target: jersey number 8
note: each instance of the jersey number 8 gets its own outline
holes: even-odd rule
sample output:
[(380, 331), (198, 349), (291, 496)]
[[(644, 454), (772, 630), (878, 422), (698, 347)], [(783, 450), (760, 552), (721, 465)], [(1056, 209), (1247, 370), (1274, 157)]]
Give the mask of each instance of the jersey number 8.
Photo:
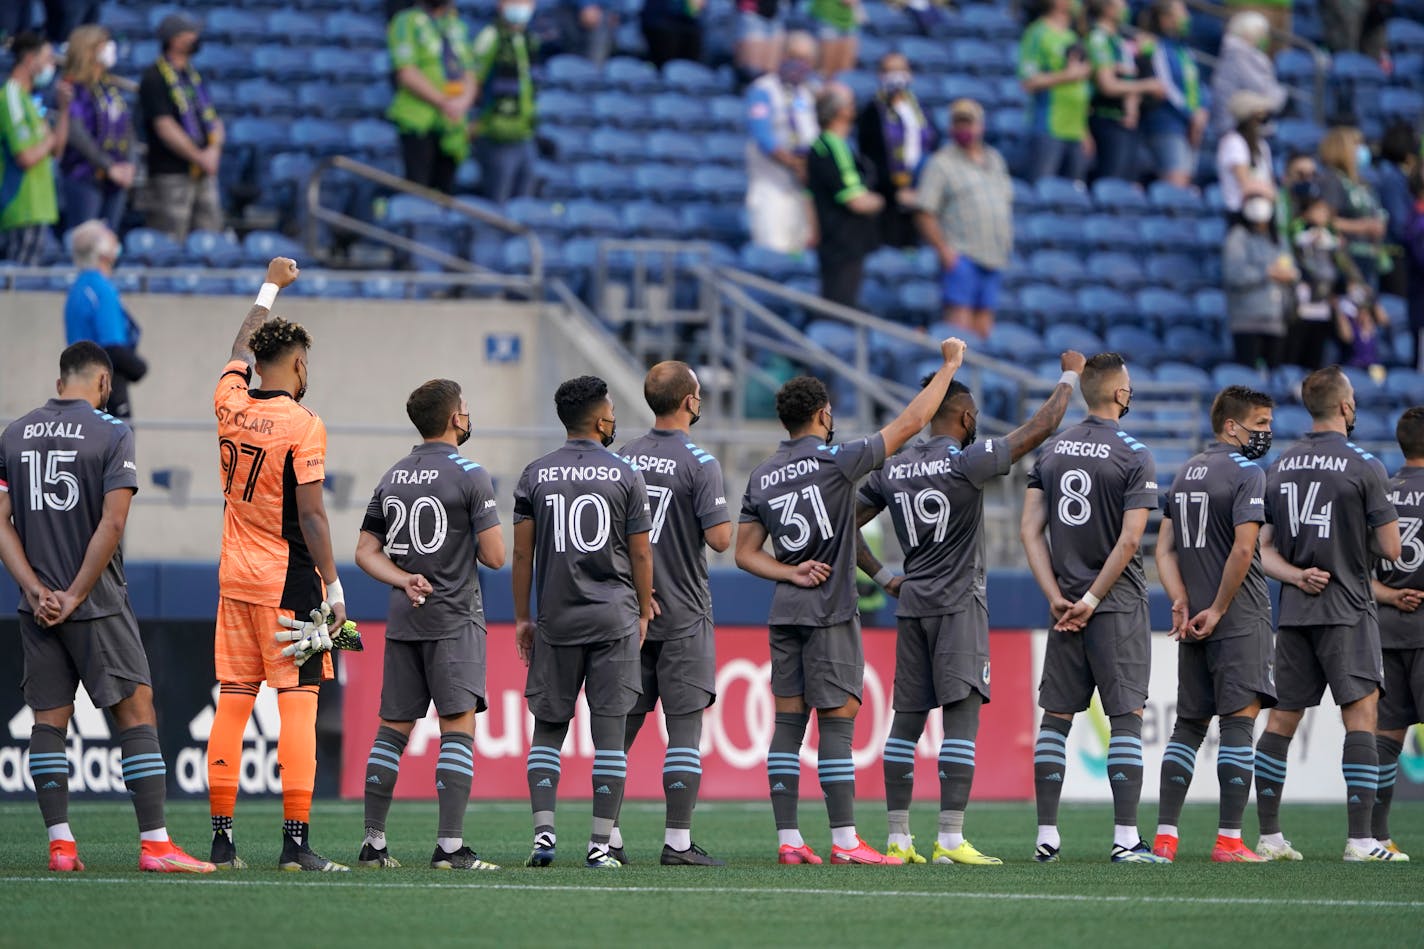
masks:
[(1074, 468), (1064, 472), (1060, 477), (1059, 486), (1060, 495), (1057, 506), (1057, 511), (1060, 522), (1068, 526), (1078, 527), (1086, 524), (1092, 516), (1092, 507), (1088, 494), (1092, 489), (1092, 478), (1086, 470)]

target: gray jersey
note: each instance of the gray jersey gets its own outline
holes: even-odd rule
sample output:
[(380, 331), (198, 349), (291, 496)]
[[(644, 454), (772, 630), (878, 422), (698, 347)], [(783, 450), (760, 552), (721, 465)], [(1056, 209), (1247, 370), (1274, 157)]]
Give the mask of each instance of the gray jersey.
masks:
[(685, 432), (654, 429), (620, 449), (624, 459), (638, 468), (646, 484), (652, 518), (650, 537), (653, 552), (657, 599), (661, 612), (649, 625), (647, 639), (655, 641), (681, 638), (696, 633), (711, 615), (711, 599), (708, 584), (705, 530), (730, 521), (721, 469), (717, 459), (693, 443)]
[[(1377, 565), (1377, 578), (1386, 585), (1395, 588), (1424, 589), (1424, 535), (1420, 534), (1424, 521), (1424, 467), (1402, 467), (1389, 484), (1389, 497), (1399, 515), (1402, 549), (1400, 560), (1382, 561)], [(1405, 613), (1381, 603), (1378, 608), (1382, 648), (1403, 649), (1424, 648), (1424, 609)]]
[(897, 617), (931, 617), (959, 612), (970, 605), (970, 596), (983, 602), (986, 596), (983, 548), (983, 485), (991, 479), (1006, 474), (1013, 464), (1006, 443), (989, 439), (962, 449), (953, 437), (941, 436), (917, 443), (887, 460), (883, 468), (867, 477), (859, 492), (859, 503), (879, 511), (889, 507), (895, 530), (905, 557), (905, 574), (898, 598)]
[(1373, 529), (1399, 518), (1388, 496), (1387, 474), (1380, 461), (1336, 432), (1311, 432), (1290, 446), (1270, 467), (1267, 477), (1267, 522), (1273, 525), (1274, 547), (1292, 566), (1315, 567), (1330, 572), (1331, 580), (1319, 595), (1310, 595), (1289, 584), (1282, 587), (1279, 622), (1280, 626), (1355, 626), (1363, 614), (1376, 612), (1370, 582), (1374, 558), (1370, 552)]
[(389, 600), (387, 638), (398, 640), (436, 640), (458, 636), (473, 623), (482, 630), (485, 624), (477, 564), (477, 534), (499, 524), (492, 482), (486, 470), (444, 442), (416, 445), (410, 453), (384, 474), (369, 503), (361, 529), (380, 538), (386, 555), (402, 570), (426, 577), (433, 589), (423, 606), (415, 608), (402, 589), (392, 589)]
[[(112, 490), (138, 490), (133, 433), (124, 422), (94, 408), (86, 401), (54, 399), (11, 424), (0, 435), (0, 489), (10, 493), (13, 521), (28, 560), (40, 581), (51, 590), (66, 590), (80, 569), (89, 544), (101, 520), (105, 495)], [(128, 598), (120, 548), (101, 574), (90, 595), (76, 609), (71, 619), (82, 621), (119, 614)], [(31, 612), (27, 601), (21, 596), (19, 611)]]
[(640, 612), (628, 547), (629, 535), (650, 532), (652, 525), (646, 485), (640, 473), (622, 458), (590, 439), (570, 439), (565, 445), (526, 466), (515, 489), (514, 523), (532, 519), (535, 524), (535, 577), (537, 585), (538, 628), (543, 640), (556, 645), (576, 645), (620, 639), (638, 624)]
[[(1214, 603), (1224, 569), (1235, 543), (1235, 529), (1242, 524), (1265, 523), (1265, 472), (1230, 446), (1217, 441), (1187, 462), (1176, 480), (1162, 496), (1162, 514), (1173, 522), (1174, 543), (1181, 575), (1186, 587), (1189, 615), (1194, 616)], [(1258, 548), (1254, 552), (1249, 570), (1231, 603), (1211, 636), (1215, 639), (1258, 633), (1270, 627), (1271, 603)]]
[[(1027, 484), (1045, 493), (1049, 540), (1053, 566), (1062, 595), (1074, 602), (1090, 589), (1120, 537), (1124, 512), (1159, 506), (1154, 460), (1147, 447), (1120, 429), (1117, 422), (1091, 416), (1043, 444)], [(1133, 557), (1095, 612), (1124, 612), (1138, 609), (1148, 596), (1140, 551)]]
[(776, 584), (768, 624), (825, 627), (845, 623), (857, 615), (855, 494), (857, 483), (885, 461), (884, 438), (878, 433), (863, 439), (827, 446), (816, 435), (782, 441), (777, 451), (751, 473), (741, 508), (740, 521), (761, 523), (772, 540), (774, 558), (791, 566), (814, 560), (831, 565), (829, 580), (809, 590), (788, 583)]

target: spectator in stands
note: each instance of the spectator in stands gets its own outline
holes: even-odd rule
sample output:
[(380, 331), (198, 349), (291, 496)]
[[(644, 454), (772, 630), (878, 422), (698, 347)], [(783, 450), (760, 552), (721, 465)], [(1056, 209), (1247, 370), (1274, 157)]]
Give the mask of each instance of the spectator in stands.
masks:
[(1093, 88), (1089, 126), (1096, 152), (1096, 177), (1136, 180), (1136, 159), (1139, 149), (1139, 128), (1141, 99), (1144, 94), (1161, 95), (1164, 87), (1155, 78), (1138, 79), (1135, 55), (1120, 33), (1119, 28), (1128, 11), (1126, 0), (1091, 0), (1089, 8), (1094, 24), (1087, 41), (1087, 56), (1093, 71)]
[(206, 85), (191, 62), (201, 46), (198, 22), (177, 12), (164, 17), (159, 26), (160, 56), (142, 75), (139, 96), (148, 145), (147, 162), (148, 180), (145, 206), (147, 225), (181, 240), (192, 230), (220, 231), (224, 223), (218, 184), (224, 129)]
[(700, 61), (703, 53), (703, 24), (706, 0), (644, 0), (640, 19), (643, 35), (647, 45), (649, 60), (659, 68), (674, 60)]
[[(1263, 16), (1267, 21), (1269, 42), (1267, 51), (1271, 56), (1284, 47), (1284, 38), (1293, 33), (1292, 10), (1294, 0), (1227, 0), (1228, 7), (1240, 12), (1254, 12)], [(1327, 4), (1331, 2), (1336, 0), (1327, 0)]]
[(1230, 104), (1230, 110), (1236, 122), (1235, 128), (1219, 139), (1217, 151), (1217, 173), (1223, 203), (1228, 214), (1235, 215), (1240, 211), (1246, 198), (1258, 194), (1274, 200), (1275, 192), (1273, 160), (1267, 138), (1270, 133), (1271, 103), (1264, 97), (1248, 90), (1234, 94)]
[(810, 0), (808, 13), (817, 31), (820, 44), (820, 71), (823, 78), (828, 81), (843, 72), (854, 69), (858, 55), (859, 22), (864, 16), (861, 0)]
[(113, 268), (121, 253), (119, 239), (102, 220), (90, 220), (76, 227), (71, 236), (72, 255), (79, 272), (68, 294), (64, 311), (66, 344), (71, 345), (82, 340), (90, 340), (104, 348), (113, 365), (112, 391), (107, 409), (110, 414), (122, 418), (130, 418), (132, 414), (128, 386), (143, 379), (148, 367), (137, 351), (140, 334), (139, 328), (120, 301), (118, 291), (112, 281)]
[(1273, 369), (1281, 363), (1286, 332), (1286, 295), (1299, 278), (1289, 254), (1283, 251), (1272, 226), (1273, 202), (1270, 197), (1257, 193), (1251, 195), (1227, 233), (1222, 252), (1222, 268), (1228, 327), (1233, 337), (1235, 362), (1254, 367), (1260, 364)]
[(1305, 185), (1313, 185), (1318, 187), (1318, 170), (1314, 156), (1304, 152), (1293, 152), (1287, 160), (1277, 197), (1276, 221), (1279, 234), (1283, 237), (1288, 238), (1293, 224), (1298, 216), (1296, 193), (1298, 188)]
[(1367, 0), (1325, 0), (1320, 5), (1322, 36), (1325, 46), (1333, 53), (1360, 51), (1365, 21), (1371, 5)]
[(1380, 144), (1380, 158), (1376, 174), (1379, 202), (1388, 216), (1384, 244), (1384, 253), (1389, 263), (1387, 271), (1381, 275), (1380, 291), (1402, 297), (1408, 296), (1407, 268), (1403, 258), (1405, 231), (1409, 220), (1412, 201), (1409, 183), (1410, 176), (1420, 165), (1420, 137), (1408, 123), (1398, 122), (1386, 130)]
[(787, 37), (785, 55), (776, 72), (765, 74), (752, 83), (747, 94), (749, 138), (746, 148), (748, 187), (746, 204), (752, 243), (783, 253), (799, 253), (808, 247), (810, 220), (805, 194), (806, 157), (819, 132), (812, 81), (817, 47), (811, 35), (796, 31)]
[(880, 216), (882, 244), (898, 248), (913, 247), (919, 243), (915, 219), (916, 202), (913, 185), (922, 163), (933, 152), (936, 142), (935, 128), (927, 119), (911, 88), (913, 78), (908, 60), (902, 53), (892, 52), (883, 56), (879, 65), (879, 89), (875, 97), (862, 108), (857, 123), (857, 136), (860, 154), (877, 168), (877, 190), (885, 201), (885, 210)]
[(1050, 0), (1046, 12), (1029, 26), (1020, 43), (1018, 71), (1022, 87), (1030, 97), (1030, 143), (1029, 181), (1035, 181), (1043, 177), (1060, 176), (1081, 181), (1086, 176), (1088, 131), (1087, 122), (1092, 69), (1072, 21), (1072, 0)]
[(537, 156), (535, 133), (537, 119), (535, 89), (532, 66), (536, 45), (526, 28), (532, 16), (533, 0), (500, 0), (497, 22), (484, 28), (475, 39), (474, 50), (476, 80), (480, 93), (475, 129), (476, 147), (482, 173), (482, 188), (486, 197), (501, 204), (513, 198), (531, 196), (534, 189), (534, 167)]
[(942, 266), (942, 297), (947, 321), (986, 337), (993, 327), (1002, 272), (1009, 262), (1013, 241), (1013, 187), (1007, 166), (1001, 154), (983, 142), (984, 123), (982, 106), (972, 100), (960, 99), (950, 105), (950, 142), (938, 150), (924, 167), (917, 190), (918, 224), (926, 242), (936, 250)]
[(1261, 13), (1251, 11), (1236, 14), (1229, 21), (1211, 81), (1211, 131), (1219, 137), (1227, 133), (1236, 125), (1228, 104), (1238, 91), (1250, 91), (1262, 96), (1270, 103), (1269, 111), (1274, 114), (1280, 112), (1288, 102), (1287, 90), (1278, 82), (1274, 63), (1267, 51), (1270, 45), (1269, 22)]
[(1403, 260), (1408, 273), (1408, 310), (1410, 326), (1415, 340), (1416, 366), (1424, 372), (1424, 169), (1416, 167), (1410, 179), (1412, 202), (1403, 234)]
[(1356, 341), (1350, 329), (1355, 310), (1345, 313), (1341, 306), (1351, 294), (1364, 303), (1365, 292), (1360, 283), (1360, 276), (1334, 227), (1332, 211), (1318, 183), (1306, 182), (1295, 187), (1295, 200), (1300, 212), (1290, 230), (1290, 245), (1300, 277), (1296, 287), (1298, 329), (1292, 335), (1296, 353), (1291, 361), (1313, 369), (1322, 363), (1325, 343), (1334, 333), (1347, 345)]
[[(387, 114), (399, 133), (405, 176), (410, 182), (447, 193), (452, 191), (457, 167), (469, 154), (468, 116), (478, 90), (475, 59), (466, 25), (450, 0), (426, 0), (397, 13), (388, 25), (388, 50), (397, 88)], [(532, 4), (524, 4), (525, 11), (532, 11)]]
[(76, 90), (70, 108), (70, 132), (60, 168), (63, 194), (62, 230), (66, 232), (91, 219), (102, 219), (111, 230), (118, 231), (137, 169), (133, 163), (134, 130), (131, 112), (110, 71), (117, 61), (117, 46), (104, 27), (83, 25), (71, 35), (65, 62), (65, 77)]
[(1373, 188), (1361, 175), (1361, 169), (1370, 167), (1371, 153), (1358, 128), (1337, 125), (1328, 130), (1323, 137), (1319, 149), (1322, 167), (1321, 188), (1334, 216), (1335, 227), (1345, 240), (1350, 254), (1365, 284), (1373, 290), (1377, 289), (1381, 267), (1382, 245), (1387, 229), (1387, 217)]
[(817, 118), (822, 130), (807, 158), (807, 187), (814, 206), (819, 239), (817, 244), (822, 298), (849, 307), (858, 307), (865, 258), (878, 244), (878, 217), (886, 203), (874, 189), (874, 168), (852, 151), (849, 141), (856, 119), (856, 105), (853, 92), (843, 84), (831, 82), (816, 100)]
[(47, 39), (53, 44), (58, 46), (70, 38), (75, 30), (83, 26), (97, 24), (100, 19), (101, 0), (44, 0)]
[(1161, 87), (1161, 95), (1153, 98), (1143, 119), (1144, 135), (1152, 153), (1158, 178), (1178, 187), (1189, 187), (1196, 175), (1200, 149), (1209, 118), (1198, 68), (1185, 39), (1189, 18), (1185, 4), (1180, 0), (1157, 0), (1147, 13), (1147, 28), (1154, 38), (1150, 58), (1152, 74)]
[(560, 0), (555, 10), (560, 46), (563, 52), (583, 56), (599, 66), (611, 55), (619, 19), (617, 10), (611, 7), (603, 0)]
[(781, 0), (738, 0), (738, 38), (734, 55), (735, 63), (743, 83), (749, 84), (757, 78), (778, 69), (785, 40), (785, 11)]
[(58, 221), (54, 158), (63, 153), (69, 129), (69, 107), (73, 88), (61, 81), (56, 90), (57, 117), (52, 129), (35, 104), (34, 96), (53, 84), (56, 71), (53, 47), (35, 32), (24, 32), (15, 37), (10, 48), (15, 61), (9, 78), (0, 89), (0, 155), (4, 155), (0, 171), (0, 258), (29, 266), (39, 263), (47, 231)]

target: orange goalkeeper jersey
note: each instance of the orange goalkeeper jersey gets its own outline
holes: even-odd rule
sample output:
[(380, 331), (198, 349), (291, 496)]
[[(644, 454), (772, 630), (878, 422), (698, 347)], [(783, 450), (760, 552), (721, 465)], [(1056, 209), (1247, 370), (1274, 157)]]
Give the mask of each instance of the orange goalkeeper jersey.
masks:
[(321, 580), (300, 529), (296, 499), (296, 486), (324, 480), (326, 433), (322, 420), (285, 393), (250, 389), (251, 369), (245, 362), (236, 359), (226, 365), (213, 397), (218, 422), (220, 479), (225, 501), (223, 534), (219, 570), (220, 594), (225, 598), (260, 605), (292, 610), (300, 615), (320, 605), (323, 593)]

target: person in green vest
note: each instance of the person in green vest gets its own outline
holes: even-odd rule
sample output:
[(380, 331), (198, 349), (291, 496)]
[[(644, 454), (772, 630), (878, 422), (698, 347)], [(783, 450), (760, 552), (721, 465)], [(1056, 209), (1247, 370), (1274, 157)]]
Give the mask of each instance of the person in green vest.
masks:
[(1084, 179), (1087, 168), (1088, 119), (1092, 68), (1081, 40), (1072, 23), (1073, 0), (1050, 0), (1046, 13), (1028, 27), (1020, 43), (1018, 72), (1022, 88), (1029, 96), (1029, 181), (1036, 181), (1042, 177), (1060, 176), (1080, 181)]
[(475, 60), (467, 27), (457, 12), (453, 0), (424, 0), (396, 15), (388, 25), (388, 47), (397, 90), (386, 115), (398, 129), (406, 178), (412, 182), (447, 193), (452, 191), (457, 167), (469, 154), (468, 115), (477, 95)]
[(63, 153), (68, 135), (68, 111), (73, 89), (65, 82), (57, 87), (56, 123), (52, 130), (32, 97), (55, 81), (56, 65), (52, 46), (36, 33), (27, 32), (16, 35), (10, 48), (15, 62), (9, 79), (0, 89), (0, 259), (27, 265), (37, 264), (43, 248), (45, 231), (59, 221), (53, 160)]
[(1089, 127), (1096, 150), (1095, 175), (1099, 178), (1112, 178), (1131, 181), (1136, 180), (1136, 160), (1139, 149), (1139, 123), (1142, 94), (1161, 94), (1163, 88), (1154, 78), (1138, 79), (1134, 47), (1121, 36), (1120, 25), (1129, 11), (1125, 0), (1090, 0), (1088, 7), (1094, 23), (1087, 40), (1087, 55), (1094, 72)]
[(535, 40), (526, 33), (534, 8), (532, 0), (501, 0), (496, 21), (482, 29), (474, 43), (476, 73), (481, 94), (474, 132), (485, 197), (502, 204), (512, 198), (532, 195), (534, 186), (534, 166), (537, 155), (535, 132), (537, 117), (531, 61), (535, 51)]
[(854, 69), (858, 56), (858, 45), (859, 25), (864, 16), (861, 0), (810, 0), (808, 13), (815, 29), (821, 52), (820, 69), (823, 79), (830, 81), (841, 73)]

